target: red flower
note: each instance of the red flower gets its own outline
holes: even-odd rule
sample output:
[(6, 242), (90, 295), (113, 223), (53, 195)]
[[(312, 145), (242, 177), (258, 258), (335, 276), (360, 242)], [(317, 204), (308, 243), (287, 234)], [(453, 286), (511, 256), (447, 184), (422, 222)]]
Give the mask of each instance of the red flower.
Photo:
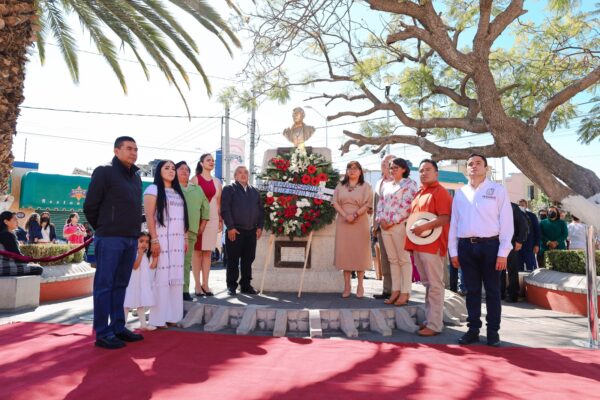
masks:
[(314, 165), (310, 165), (309, 167), (308, 165), (307, 172), (310, 174), (314, 174), (317, 170), (317, 169)]
[(281, 224), (283, 224), (284, 220), (285, 219), (280, 219), (282, 218), (278, 219), (278, 223)]
[(307, 227), (303, 224), (302, 223), (301, 228), (302, 233), (306, 233), (307, 231)]
[(284, 216), (287, 218), (291, 218), (295, 217), (297, 208), (296, 206), (291, 206), (284, 209)]
[(313, 201), (315, 205), (321, 205), (323, 204), (323, 200), (318, 198), (314, 198)]
[(311, 223), (310, 222), (306, 222), (304, 225), (308, 228), (312, 227), (311, 226)]
[(268, 205), (272, 205), (274, 202), (274, 198), (270, 196), (266, 197), (266, 204)]
[(320, 182), (318, 178), (316, 177), (312, 177), (311, 179), (311, 183), (314, 187), (315, 186), (319, 185)]
[(311, 178), (310, 176), (305, 174), (306, 175), (303, 175), (301, 180), (303, 184), (309, 184), (311, 182)]
[(303, 217), (304, 219), (304, 220), (308, 221), (312, 219), (312, 216), (308, 213), (304, 213)]
[(319, 173), (321, 174), (318, 174), (317, 178), (320, 180), (318, 181), (327, 182), (329, 178), (327, 174), (323, 173)]
[(278, 232), (281, 233), (283, 232), (283, 227), (279, 226), (281, 227), (278, 227)]

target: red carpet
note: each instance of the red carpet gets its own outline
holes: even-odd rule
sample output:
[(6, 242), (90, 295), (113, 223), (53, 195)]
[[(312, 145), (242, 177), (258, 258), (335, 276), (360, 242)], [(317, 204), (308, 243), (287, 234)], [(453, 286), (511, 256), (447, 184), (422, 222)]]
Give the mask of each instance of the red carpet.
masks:
[(0, 399), (101, 399), (110, 400), (133, 399), (355, 399), (517, 399), (600, 399), (600, 352), (568, 349), (492, 348), (485, 346), (466, 347), (379, 343), (350, 340), (314, 340), (208, 334), (190, 332), (158, 331), (147, 333), (145, 341), (129, 344), (125, 349), (110, 351), (94, 348), (90, 327), (82, 325), (69, 326), (38, 323), (20, 323), (0, 326)]

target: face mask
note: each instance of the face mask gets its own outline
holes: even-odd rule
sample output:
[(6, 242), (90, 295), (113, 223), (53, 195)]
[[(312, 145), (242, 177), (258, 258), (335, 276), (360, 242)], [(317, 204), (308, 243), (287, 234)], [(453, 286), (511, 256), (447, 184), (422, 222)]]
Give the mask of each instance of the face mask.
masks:
[(553, 211), (551, 211), (548, 213), (548, 217), (551, 219), (555, 219), (557, 217), (557, 213)]
[(522, 206), (519, 206), (519, 208), (520, 208), (522, 212), (526, 212), (526, 207)]
[(47, 218), (42, 218), (41, 221), (42, 222), (48, 223), (49, 221), (49, 219)]
[(540, 219), (542, 220), (547, 219), (547, 215), (545, 214), (540, 214)]

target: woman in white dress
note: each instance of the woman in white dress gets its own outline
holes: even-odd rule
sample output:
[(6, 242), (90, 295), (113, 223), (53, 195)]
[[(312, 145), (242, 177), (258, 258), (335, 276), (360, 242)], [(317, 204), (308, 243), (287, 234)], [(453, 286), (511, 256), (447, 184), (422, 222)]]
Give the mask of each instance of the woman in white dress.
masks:
[(150, 325), (164, 328), (168, 325), (174, 325), (183, 318), (183, 301), (182, 296), (184, 272), (184, 257), (186, 248), (188, 223), (186, 206), (184, 196), (176, 176), (175, 164), (169, 160), (163, 160), (158, 163), (153, 184), (148, 187), (144, 193), (144, 205), (150, 238), (152, 257), (158, 257), (158, 262), (153, 282), (154, 304), (151, 308), (149, 320)]
[(222, 186), (220, 180), (211, 175), (215, 165), (214, 159), (211, 154), (206, 153), (201, 156), (196, 168), (196, 175), (192, 179), (192, 183), (201, 187), (209, 202), (210, 214), (210, 218), (204, 229), (203, 233), (198, 235), (192, 260), (192, 269), (195, 282), (195, 292), (197, 296), (214, 296), (209, 286), (209, 276), (211, 264), (211, 255), (217, 246), (217, 240), (222, 229), (223, 224), (220, 212)]

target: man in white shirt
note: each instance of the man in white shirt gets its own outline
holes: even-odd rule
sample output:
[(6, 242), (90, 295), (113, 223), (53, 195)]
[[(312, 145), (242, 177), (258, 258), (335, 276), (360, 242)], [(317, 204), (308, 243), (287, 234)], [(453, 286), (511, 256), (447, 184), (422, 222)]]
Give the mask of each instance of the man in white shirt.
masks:
[(460, 344), (471, 344), (479, 341), (479, 332), (482, 325), (481, 318), (481, 293), (482, 281), (486, 291), (487, 323), (487, 344), (491, 346), (499, 346), (500, 340), (498, 332), (500, 327), (501, 312), (500, 279), (501, 271), (506, 269), (508, 255), (513, 247), (511, 242), (514, 231), (513, 222), (513, 212), (507, 192), (502, 185), (492, 182), (486, 178), (487, 162), (486, 157), (473, 153), (467, 160), (468, 183), (457, 191), (453, 201), (449, 237), (449, 252), (452, 264), (456, 268), (462, 268), (467, 292), (466, 300), (468, 313), (468, 332), (459, 339)]
[(391, 296), (392, 286), (390, 265), (384, 245), (380, 226), (375, 217), (379, 200), (382, 194), (382, 187), (384, 182), (388, 182), (393, 180), (390, 171), (390, 162), (397, 157), (393, 155), (387, 154), (382, 160), (381, 164), (382, 178), (378, 180), (374, 188), (373, 205), (373, 236), (376, 238), (380, 248), (380, 263), (383, 282), (383, 290), (381, 294), (375, 294), (373, 297), (377, 299), (386, 299)]

